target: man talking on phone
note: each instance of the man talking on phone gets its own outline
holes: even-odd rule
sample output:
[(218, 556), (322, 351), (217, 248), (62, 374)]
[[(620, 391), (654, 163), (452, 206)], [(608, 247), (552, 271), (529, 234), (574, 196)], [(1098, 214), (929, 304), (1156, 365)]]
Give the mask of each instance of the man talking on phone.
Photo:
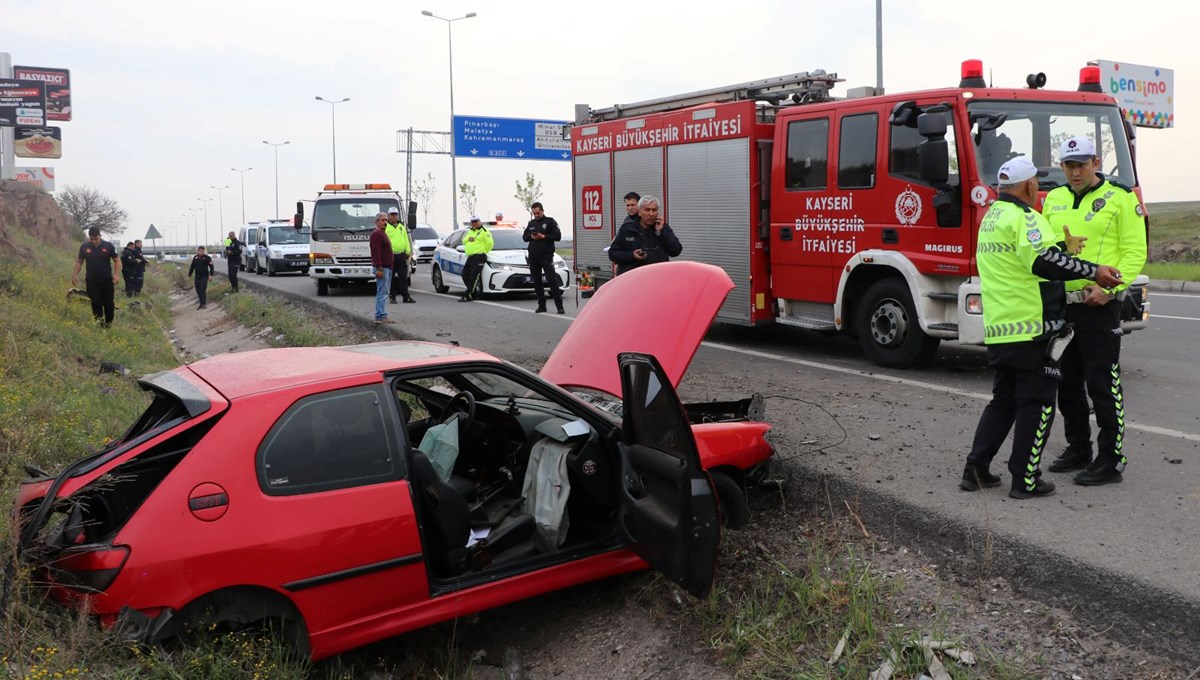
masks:
[(682, 251), (682, 245), (671, 228), (660, 215), (660, 205), (658, 199), (652, 196), (642, 196), (638, 202), (638, 217), (636, 221), (628, 220), (621, 225), (608, 251), (610, 260), (618, 266), (615, 274), (619, 275), (644, 265), (669, 261), (670, 257), (677, 257)]

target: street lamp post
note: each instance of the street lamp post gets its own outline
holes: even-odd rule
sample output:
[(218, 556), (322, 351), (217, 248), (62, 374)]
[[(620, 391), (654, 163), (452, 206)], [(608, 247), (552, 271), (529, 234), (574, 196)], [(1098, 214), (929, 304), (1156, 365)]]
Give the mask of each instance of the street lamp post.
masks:
[[(279, 143), (274, 143), (264, 140), (263, 141), (264, 144), (274, 147), (275, 163), (275, 218), (279, 220), (279, 187), (278, 180), (279, 176), (278, 169), (278, 147), (284, 145), (290, 144), (290, 141), (286, 141)], [(335, 170), (335, 182), (336, 180), (336, 168)]]
[(327, 103), (331, 105), (331, 126), (332, 138), (333, 182), (336, 183), (336, 120), (335, 113), (336, 105), (342, 103), (350, 101), (350, 99), (346, 98), (339, 100), (332, 100), (326, 99), (320, 96), (316, 96), (315, 99)]
[(196, 235), (194, 218), (199, 209), (193, 208), (187, 208), (184, 216), (187, 220), (187, 226), (185, 229), (185, 237), (187, 237), (190, 230), (190, 245), (194, 247)]
[(253, 169), (252, 167), (248, 167), (244, 169), (231, 168), (231, 171), (238, 172), (241, 180), (241, 195), (242, 217), (243, 226), (246, 222), (245, 214), (244, 191), (244, 173)]
[(224, 186), (211, 186), (209, 187), (218, 191), (219, 213), (220, 226), (219, 227), (219, 236), (225, 234), (223, 216), (223, 203), (222, 190), (230, 188), (227, 184)]
[(201, 237), (205, 243), (198, 243), (198, 245), (207, 245), (207, 231), (208, 227), (207, 218), (207, 203), (214, 199), (211, 198), (197, 198), (198, 201), (202, 202), (203, 213), (204, 217), (204, 230)]
[(454, 18), (447, 18), (436, 15), (427, 10), (423, 10), (422, 15), (441, 20), (447, 22), (449, 53), (449, 79), (450, 101), (451, 156), (452, 164), (452, 216), (454, 223), (452, 229), (459, 229), (459, 224), (457, 213), (457, 199), (456, 156), (454, 126), (453, 54), (452, 49), (452, 23), (461, 20), (478, 16), (473, 11), (463, 16)]

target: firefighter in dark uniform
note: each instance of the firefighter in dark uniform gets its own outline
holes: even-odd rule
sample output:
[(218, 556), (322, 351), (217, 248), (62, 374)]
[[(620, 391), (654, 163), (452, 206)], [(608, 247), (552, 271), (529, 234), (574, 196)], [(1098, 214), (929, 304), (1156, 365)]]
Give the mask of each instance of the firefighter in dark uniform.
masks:
[(616, 274), (619, 275), (643, 265), (669, 261), (670, 257), (677, 257), (682, 251), (682, 245), (669, 225), (661, 218), (659, 201), (654, 196), (645, 196), (638, 200), (638, 220), (626, 220), (619, 228), (609, 248), (609, 259), (617, 265)]
[(209, 280), (215, 273), (215, 266), (210, 256), (206, 254), (205, 246), (198, 246), (197, 251), (192, 259), (187, 274), (188, 278), (194, 276), (194, 285), (197, 295), (198, 309), (206, 309), (207, 288)]
[(123, 250), (120, 257), (122, 268), (122, 275), (124, 280), (125, 292), (128, 299), (134, 296), (136, 285), (134, 279), (136, 273), (137, 259), (138, 256), (133, 241), (129, 241)]
[(144, 255), (143, 248), (143, 244), (141, 240), (134, 240), (134, 249), (136, 253), (136, 261), (134, 271), (134, 296), (140, 296), (144, 287), (145, 273), (147, 262)]
[(1052, 350), (1060, 351), (1064, 326), (1064, 280), (1088, 279), (1107, 287), (1122, 283), (1113, 267), (1101, 266), (1068, 255), (1068, 247), (1031, 206), (1038, 198), (1038, 177), (1046, 175), (1022, 155), (1005, 163), (998, 172), (999, 197), (984, 216), (978, 234), (977, 259), (983, 303), (984, 337), (990, 367), (994, 370), (993, 397), (981, 416), (959, 488), (969, 491), (996, 486), (1002, 481), (988, 467), (1011, 429), (1015, 431), (1008, 467), (1013, 477), (1009, 496), (1020, 499), (1050, 495), (1055, 485), (1040, 479), (1040, 459), (1053, 419), (1059, 372)]
[(113, 244), (102, 240), (100, 230), (94, 226), (88, 229), (89, 239), (80, 246), (72, 277), (72, 287), (78, 287), (78, 274), (86, 261), (86, 287), (95, 319), (105, 327), (111, 326), (115, 311), (114, 297), (116, 284), (121, 278), (121, 269), (119, 256)]
[(555, 219), (545, 216), (543, 204), (534, 201), (531, 205), (531, 212), (533, 216), (523, 233), (523, 240), (529, 244), (527, 258), (538, 302), (535, 313), (546, 313), (545, 282), (548, 280), (558, 315), (565, 313), (559, 279), (554, 267), (555, 243), (561, 240), (561, 231)]
[[(1119, 359), (1121, 339), (1120, 302), (1128, 283), (1109, 288), (1082, 282), (1067, 283), (1066, 320), (1073, 325), (1077, 338), (1067, 350), (1062, 362), (1063, 377), (1058, 399), (1068, 446), (1059, 458), (1050, 464), (1050, 471), (1059, 473), (1083, 468), (1073, 479), (1080, 485), (1098, 485), (1120, 482), (1127, 461), (1124, 454), (1125, 418)], [(1049, 192), (1042, 211), (1055, 229), (1068, 229), (1073, 235), (1087, 238), (1079, 257), (1115, 267), (1130, 282), (1141, 272), (1147, 258), (1147, 232), (1143, 209), (1136, 193), (1099, 175), (1100, 165), (1093, 142), (1087, 137), (1073, 137), (1062, 144), (1059, 159), (1068, 183)], [(1096, 441), (1098, 454), (1093, 462), (1088, 400), (1090, 396), (1099, 431)]]
[(227, 265), (227, 273), (231, 286), (232, 292), (236, 293), (239, 289), (238, 278), (238, 273), (240, 266), (242, 253), (245, 246), (237, 237), (235, 231), (230, 231), (225, 241), (224, 250), (224, 255)]

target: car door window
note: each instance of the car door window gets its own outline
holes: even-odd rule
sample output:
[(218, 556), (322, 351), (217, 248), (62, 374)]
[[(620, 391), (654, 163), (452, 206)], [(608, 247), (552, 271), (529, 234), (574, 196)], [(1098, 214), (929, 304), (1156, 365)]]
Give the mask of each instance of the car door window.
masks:
[(372, 386), (353, 388), (314, 395), (301, 400), (286, 411), (273, 426), (258, 451), (257, 464), (260, 486), (268, 495), (295, 495), (377, 483), (399, 478), (400, 462), (395, 452), (397, 448), (385, 400), (380, 388)]

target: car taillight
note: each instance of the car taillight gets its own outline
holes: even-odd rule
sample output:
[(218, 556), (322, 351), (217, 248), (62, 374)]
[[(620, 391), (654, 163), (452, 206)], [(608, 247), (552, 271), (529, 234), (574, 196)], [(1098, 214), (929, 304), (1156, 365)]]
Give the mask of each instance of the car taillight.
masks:
[(58, 582), (64, 586), (88, 592), (102, 592), (110, 586), (130, 556), (129, 546), (83, 546), (66, 551), (53, 562), (51, 567)]

